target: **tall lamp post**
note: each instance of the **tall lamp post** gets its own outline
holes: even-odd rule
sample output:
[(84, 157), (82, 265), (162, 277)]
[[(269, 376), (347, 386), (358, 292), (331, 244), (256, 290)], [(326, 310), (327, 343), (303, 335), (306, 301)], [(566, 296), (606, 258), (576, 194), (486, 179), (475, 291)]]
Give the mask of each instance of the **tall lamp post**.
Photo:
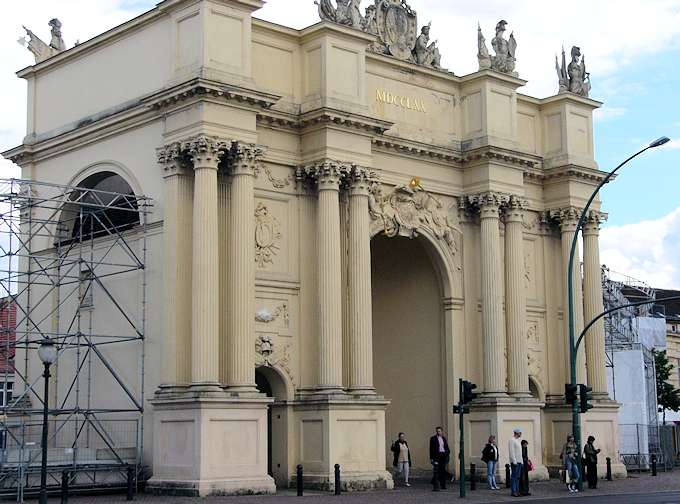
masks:
[(43, 378), (44, 378), (43, 415), (42, 435), (41, 450), (42, 448), (41, 481), (39, 500), (39, 504), (47, 504), (47, 458), (48, 450), (47, 446), (48, 434), (48, 395), (49, 389), (50, 367), (57, 359), (57, 348), (50, 339), (45, 339), (40, 344), (38, 350), (39, 357), (44, 366)]
[[(592, 193), (581, 213), (574, 235), (571, 245), (567, 273), (568, 317), (568, 326), (570, 358), (570, 382), (573, 388), (577, 385), (577, 371), (576, 367), (577, 349), (575, 342), (574, 307), (573, 292), (573, 276), (572, 274), (579, 232), (583, 228), (589, 208), (602, 187), (611, 179), (620, 168), (633, 159), (648, 150), (663, 145), (669, 141), (669, 137), (660, 137), (622, 162), (604, 178)], [(572, 428), (578, 453), (580, 453), (581, 447), (581, 442), (580, 413), (578, 400), (572, 403)], [(582, 469), (581, 464), (580, 455), (577, 459), (577, 464), (580, 470)], [(580, 478), (578, 484), (579, 490), (581, 487)]]

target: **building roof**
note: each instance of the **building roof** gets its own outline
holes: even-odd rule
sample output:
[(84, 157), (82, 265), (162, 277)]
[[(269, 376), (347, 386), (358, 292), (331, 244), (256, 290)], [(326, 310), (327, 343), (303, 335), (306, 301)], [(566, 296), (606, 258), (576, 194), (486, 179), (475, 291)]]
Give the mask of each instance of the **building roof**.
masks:
[[(680, 321), (680, 300), (674, 300), (670, 301), (662, 302), (657, 300), (657, 304), (662, 305), (665, 307), (666, 318), (669, 320), (676, 320)], [(660, 299), (673, 296), (680, 296), (680, 290), (656, 289), (656, 300)]]

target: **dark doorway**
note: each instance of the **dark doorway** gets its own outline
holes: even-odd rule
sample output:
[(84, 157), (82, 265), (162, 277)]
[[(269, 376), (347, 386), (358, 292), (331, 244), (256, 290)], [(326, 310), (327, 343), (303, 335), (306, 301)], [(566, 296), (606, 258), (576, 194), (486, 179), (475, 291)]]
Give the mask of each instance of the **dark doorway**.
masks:
[[(267, 414), (267, 468), (269, 476), (273, 476), (272, 437), (273, 430), (272, 427), (272, 405), (269, 404)], [(256, 384), (258, 391), (264, 394), (268, 397), (274, 397), (271, 384), (266, 377), (260, 370), (256, 370), (255, 377)]]

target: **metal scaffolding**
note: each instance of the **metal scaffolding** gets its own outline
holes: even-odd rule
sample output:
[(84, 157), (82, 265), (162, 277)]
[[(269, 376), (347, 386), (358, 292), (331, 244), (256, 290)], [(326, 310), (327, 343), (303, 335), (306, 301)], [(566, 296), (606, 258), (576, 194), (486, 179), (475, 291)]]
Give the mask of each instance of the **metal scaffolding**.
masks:
[(11, 365), (3, 377), (4, 391), (0, 421), (0, 496), (16, 495), (18, 503), (39, 484), (40, 472), (43, 390), (42, 365), (36, 351), (41, 341), (52, 340), (58, 349), (58, 357), (51, 371), (49, 399), (48, 482), (49, 486), (60, 486), (64, 474), (73, 488), (123, 484), (128, 467), (134, 466), (136, 475), (141, 470), (143, 435), (146, 293), (147, 219), (152, 203), (149, 198), (137, 195), (14, 179), (0, 179), (0, 293), (8, 306), (16, 306), (16, 324), (12, 317), (0, 317), (0, 332), (3, 336), (0, 354)]

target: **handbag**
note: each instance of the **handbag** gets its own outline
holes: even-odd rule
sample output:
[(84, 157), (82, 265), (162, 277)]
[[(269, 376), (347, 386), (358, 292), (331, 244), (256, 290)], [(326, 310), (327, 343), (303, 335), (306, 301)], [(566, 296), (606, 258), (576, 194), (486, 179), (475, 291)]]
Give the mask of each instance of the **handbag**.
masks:
[(532, 471), (534, 470), (534, 466), (533, 462), (529, 459), (528, 460), (528, 465), (527, 463), (528, 469), (528, 471)]

